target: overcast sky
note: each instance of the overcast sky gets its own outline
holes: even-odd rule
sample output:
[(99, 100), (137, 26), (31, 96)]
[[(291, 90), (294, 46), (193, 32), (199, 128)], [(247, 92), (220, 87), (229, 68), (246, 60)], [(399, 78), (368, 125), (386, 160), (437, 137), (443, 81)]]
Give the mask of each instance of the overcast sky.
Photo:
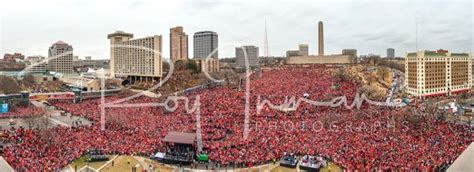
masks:
[(397, 56), (402, 56), (408, 51), (416, 51), (416, 21), (418, 21), (418, 49), (446, 49), (457, 52), (473, 52), (473, 2), (469, 0), (439, 1), (390, 0), (382, 2), (378, 0), (329, 0), (213, 0), (115, 0), (111, 1), (93, 0), (12, 0), (1, 1), (0, 54), (20, 52), (26, 55), (46, 55), (49, 46), (59, 40), (69, 43), (73, 46), (75, 55), (80, 57), (91, 56), (96, 59), (109, 58), (109, 42), (106, 37), (109, 33), (119, 30), (133, 33), (136, 38), (155, 35), (163, 35), (163, 56), (169, 58), (169, 28), (181, 25), (189, 36), (189, 54), (192, 55), (192, 35), (198, 31), (209, 30), (217, 32), (219, 36), (219, 57), (234, 57), (235, 46), (252, 45), (260, 46), (260, 55), (263, 55), (264, 31), (264, 23), (266, 18), (268, 29), (269, 53), (273, 56), (283, 56), (286, 50), (297, 49), (298, 44), (304, 43), (309, 44), (310, 54), (317, 54), (317, 24), (320, 20), (324, 22), (325, 50), (326, 54), (336, 54), (347, 48), (356, 48), (359, 55), (371, 53), (386, 56), (386, 48), (395, 48)]

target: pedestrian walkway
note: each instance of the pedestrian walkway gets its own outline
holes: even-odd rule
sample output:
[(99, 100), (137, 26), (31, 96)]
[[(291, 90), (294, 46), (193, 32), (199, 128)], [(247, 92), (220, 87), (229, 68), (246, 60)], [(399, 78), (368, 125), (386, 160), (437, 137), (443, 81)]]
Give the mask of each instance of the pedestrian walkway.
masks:
[(53, 106), (49, 106), (41, 102), (35, 101), (31, 101), (31, 102), (34, 106), (46, 109), (48, 117), (51, 123), (57, 125), (67, 127), (75, 126), (80, 125), (84, 125), (88, 126), (92, 125), (92, 122), (82, 117), (69, 115), (65, 115), (65, 111), (58, 110), (54, 107)]

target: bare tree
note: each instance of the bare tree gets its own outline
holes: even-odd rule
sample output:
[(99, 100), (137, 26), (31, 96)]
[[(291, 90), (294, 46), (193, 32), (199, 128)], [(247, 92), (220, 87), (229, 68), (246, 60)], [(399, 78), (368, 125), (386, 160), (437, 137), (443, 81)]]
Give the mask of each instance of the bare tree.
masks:
[(337, 82), (343, 82), (347, 81), (348, 77), (349, 78), (343, 69), (339, 69), (335, 74), (335, 76), (334, 76)]
[(19, 93), (21, 90), (18, 83), (14, 78), (5, 76), (0, 76), (0, 93), (8, 94)]

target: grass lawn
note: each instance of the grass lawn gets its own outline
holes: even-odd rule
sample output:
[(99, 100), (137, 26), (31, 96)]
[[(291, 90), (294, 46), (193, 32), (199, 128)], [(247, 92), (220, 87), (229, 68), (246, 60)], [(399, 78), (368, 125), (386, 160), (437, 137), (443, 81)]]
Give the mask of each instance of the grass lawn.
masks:
[[(327, 167), (320, 169), (320, 172), (341, 172), (343, 171), (340, 167), (335, 164), (331, 162), (329, 162)], [(298, 170), (295, 168), (289, 168), (281, 166), (280, 166), (271, 170), (271, 172), (295, 172)], [(302, 171), (306, 171), (304, 170), (299, 170)]]
[[(84, 156), (80, 157), (81, 158), (75, 160), (71, 163), (71, 167), (74, 169), (76, 165), (78, 170), (87, 165), (89, 165), (91, 167), (96, 169), (100, 167), (106, 163), (108, 161), (94, 162), (88, 162), (87, 163), (86, 158), (86, 157)], [(113, 157), (109, 156), (107, 157), (111, 158)]]
[[(153, 166), (155, 171), (164, 172), (172, 172), (174, 169), (170, 167), (164, 165), (153, 160), (149, 159), (145, 159), (145, 162), (149, 164), (153, 164), (151, 165)], [(146, 168), (148, 168), (147, 166)]]
[(343, 171), (340, 167), (335, 164), (331, 162), (329, 162), (327, 167), (325, 167), (321, 169), (320, 168), (320, 172), (341, 172)]
[[(135, 166), (140, 163), (131, 156), (118, 156), (114, 161), (114, 165), (113, 167), (111, 163), (109, 164), (100, 171), (102, 172), (129, 172), (133, 169), (131, 168)], [(142, 171), (143, 168), (140, 164), (136, 169), (137, 172), (140, 171)], [(131, 163), (128, 163), (129, 162)]]
[(286, 167), (280, 166), (278, 167), (277, 167), (271, 170), (271, 172), (295, 172), (297, 171), (295, 167), (294, 169), (292, 168), (288, 168)]

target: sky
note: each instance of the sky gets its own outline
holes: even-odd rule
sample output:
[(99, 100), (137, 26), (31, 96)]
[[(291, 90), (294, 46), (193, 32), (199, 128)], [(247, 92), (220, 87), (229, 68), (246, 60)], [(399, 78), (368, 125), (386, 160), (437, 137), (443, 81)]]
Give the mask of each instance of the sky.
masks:
[(133, 33), (136, 38), (155, 35), (163, 35), (163, 57), (169, 57), (169, 28), (182, 25), (189, 38), (189, 53), (191, 58), (193, 53), (192, 37), (195, 32), (207, 30), (218, 32), (219, 38), (219, 58), (235, 57), (235, 47), (246, 45), (257, 45), (260, 49), (260, 55), (264, 55), (265, 19), (267, 23), (269, 56), (284, 56), (287, 50), (297, 49), (298, 44), (309, 44), (309, 54), (317, 54), (317, 22), (324, 21), (325, 54), (340, 54), (343, 49), (353, 48), (358, 50), (358, 55), (371, 53), (386, 56), (386, 48), (394, 48), (397, 56), (404, 56), (407, 51), (446, 49), (455, 52), (474, 52), (473, 36), (473, 13), (474, 5), (471, 0), (356, 0), (154, 0), (29, 0), (16, 0), (12, 1), (2, 0), (0, 4), (0, 54), (19, 52), (28, 56), (33, 55), (47, 56), (47, 48), (60, 39), (74, 47), (74, 54), (82, 58), (89, 55), (94, 59), (107, 59), (110, 55), (110, 44), (107, 38), (107, 34), (120, 30)]

